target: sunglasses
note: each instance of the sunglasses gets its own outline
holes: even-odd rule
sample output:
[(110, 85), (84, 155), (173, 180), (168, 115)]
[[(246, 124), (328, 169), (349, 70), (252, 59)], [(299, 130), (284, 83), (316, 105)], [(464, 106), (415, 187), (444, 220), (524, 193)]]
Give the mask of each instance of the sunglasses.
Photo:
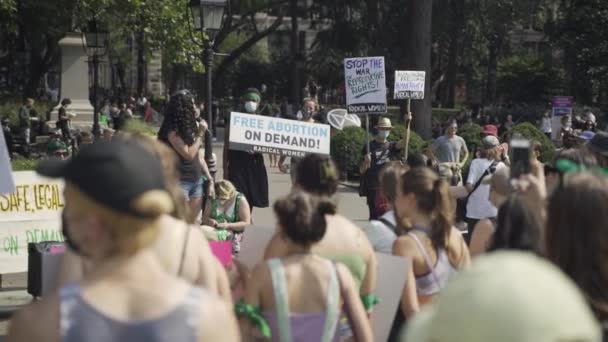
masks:
[(55, 151), (54, 156), (59, 157), (65, 157), (69, 156), (69, 153), (67, 152), (56, 152)]

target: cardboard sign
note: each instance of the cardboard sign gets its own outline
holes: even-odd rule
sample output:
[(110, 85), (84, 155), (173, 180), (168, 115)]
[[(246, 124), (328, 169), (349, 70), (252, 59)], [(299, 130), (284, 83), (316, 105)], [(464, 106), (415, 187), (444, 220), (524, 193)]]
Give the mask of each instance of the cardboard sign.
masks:
[(0, 123), (0, 194), (7, 194), (15, 192), (15, 187), (10, 160), (3, 129)]
[(573, 97), (567, 96), (555, 96), (552, 100), (552, 138), (555, 140), (559, 140), (562, 126), (561, 123), (562, 117), (568, 115), (572, 115), (573, 111)]
[(395, 71), (394, 99), (424, 99), (425, 83), (425, 71)]
[(363, 113), (372, 114), (382, 114), (387, 112), (386, 85), (385, 66), (384, 57), (366, 57), (362, 58), (349, 58), (344, 60), (345, 78), (345, 87), (348, 112), (355, 114)]
[(0, 274), (15, 273), (27, 271), (28, 250), (27, 245), (31, 242), (54, 241), (65, 241), (61, 231), (61, 215), (64, 205), (63, 191), (64, 183), (59, 180), (44, 178), (31, 171), (13, 172), (17, 190), (10, 194), (0, 195)]
[(372, 316), (372, 325), (374, 333), (374, 341), (387, 341), (390, 333), (391, 327), (397, 312), (400, 308), (400, 300), (403, 289), (405, 285), (408, 268), (408, 263), (406, 258), (380, 253), (376, 253), (378, 266), (377, 271), (377, 278), (375, 294), (379, 297), (380, 302), (374, 309)]
[(330, 125), (318, 124), (242, 113), (232, 112), (230, 118), (230, 149), (236, 150), (274, 154), (285, 156), (301, 157), (311, 153), (315, 154), (330, 155)]
[(246, 228), (244, 232), (240, 251), (236, 258), (240, 262), (252, 271), (256, 264), (263, 260), (265, 249), (275, 232), (275, 226), (259, 226), (253, 225)]

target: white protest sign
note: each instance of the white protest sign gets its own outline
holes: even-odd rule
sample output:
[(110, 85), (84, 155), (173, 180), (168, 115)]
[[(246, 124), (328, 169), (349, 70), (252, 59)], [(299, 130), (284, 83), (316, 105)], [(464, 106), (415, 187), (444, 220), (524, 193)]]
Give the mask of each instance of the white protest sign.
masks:
[(5, 138), (3, 129), (0, 123), (0, 194), (4, 194), (11, 193), (15, 191), (15, 186), (12, 174), (12, 169), (9, 156)]
[(424, 99), (425, 83), (425, 71), (395, 71), (394, 99)]
[(318, 124), (242, 113), (232, 112), (230, 118), (230, 133), (229, 137), (230, 149), (251, 152), (256, 152), (298, 157), (302, 157), (311, 153), (315, 154), (330, 155), (330, 125)]
[(357, 114), (361, 113), (374, 114), (387, 113), (386, 84), (384, 57), (365, 57), (363, 58), (349, 58), (344, 60), (346, 101), (349, 113)]
[(61, 233), (61, 214), (64, 206), (63, 189), (63, 182), (59, 180), (44, 178), (31, 171), (13, 172), (16, 185), (16, 189), (13, 193), (0, 196), (0, 274), (26, 272), (28, 260), (27, 244), (31, 242), (54, 241), (63, 241), (64, 239)]
[(378, 297), (380, 302), (374, 309), (372, 316), (372, 323), (374, 334), (374, 341), (387, 341), (389, 336), (393, 321), (397, 312), (400, 308), (400, 300), (403, 289), (405, 285), (408, 268), (407, 258), (380, 253), (376, 253), (378, 267), (377, 268), (376, 288), (375, 293)]

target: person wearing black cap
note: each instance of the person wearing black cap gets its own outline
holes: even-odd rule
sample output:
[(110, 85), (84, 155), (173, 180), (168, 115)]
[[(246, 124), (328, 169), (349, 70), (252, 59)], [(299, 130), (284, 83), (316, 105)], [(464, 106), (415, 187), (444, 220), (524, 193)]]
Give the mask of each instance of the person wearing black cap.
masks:
[(119, 139), (111, 142), (95, 142), (68, 161), (46, 160), (39, 164), (38, 173), (46, 177), (66, 179), (63, 235), (71, 250), (90, 260), (93, 270), (80, 282), (69, 285), (18, 312), (11, 322), (8, 341), (36, 341), (40, 340), (75, 341), (236, 341), (240, 340), (236, 320), (224, 302), (206, 290), (193, 287), (167, 273), (149, 247), (158, 237), (161, 216), (173, 211), (173, 203), (166, 189), (160, 161), (150, 152), (138, 144)]
[[(223, 170), (224, 172), (223, 177), (231, 181), (235, 188), (244, 195), (253, 210), (253, 207), (264, 208), (269, 207), (268, 177), (266, 168), (264, 162), (264, 157), (262, 153), (247, 152), (234, 150), (229, 149), (229, 138), (230, 132), (228, 124), (225, 136)], [(246, 113), (253, 115), (257, 115), (258, 106), (261, 100), (261, 93), (255, 88), (248, 88), (241, 99), (243, 104), (242, 110)], [(229, 117), (227, 122), (231, 122)]]

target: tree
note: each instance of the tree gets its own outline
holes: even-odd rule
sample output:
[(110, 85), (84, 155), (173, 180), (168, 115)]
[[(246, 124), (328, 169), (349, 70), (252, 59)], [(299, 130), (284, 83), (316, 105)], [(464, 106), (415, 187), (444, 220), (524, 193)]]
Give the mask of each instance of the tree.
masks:
[(414, 128), (425, 140), (431, 138), (432, 130), (431, 124), (432, 120), (431, 85), (431, 42), (432, 34), (431, 30), (433, 5), (432, 1), (425, 1), (411, 0), (405, 16), (405, 20), (408, 24), (407, 31), (401, 33), (404, 38), (403, 43), (409, 47), (405, 67), (409, 70), (421, 70), (426, 72), (425, 99), (421, 100), (412, 101), (412, 111), (414, 114), (413, 120)]

